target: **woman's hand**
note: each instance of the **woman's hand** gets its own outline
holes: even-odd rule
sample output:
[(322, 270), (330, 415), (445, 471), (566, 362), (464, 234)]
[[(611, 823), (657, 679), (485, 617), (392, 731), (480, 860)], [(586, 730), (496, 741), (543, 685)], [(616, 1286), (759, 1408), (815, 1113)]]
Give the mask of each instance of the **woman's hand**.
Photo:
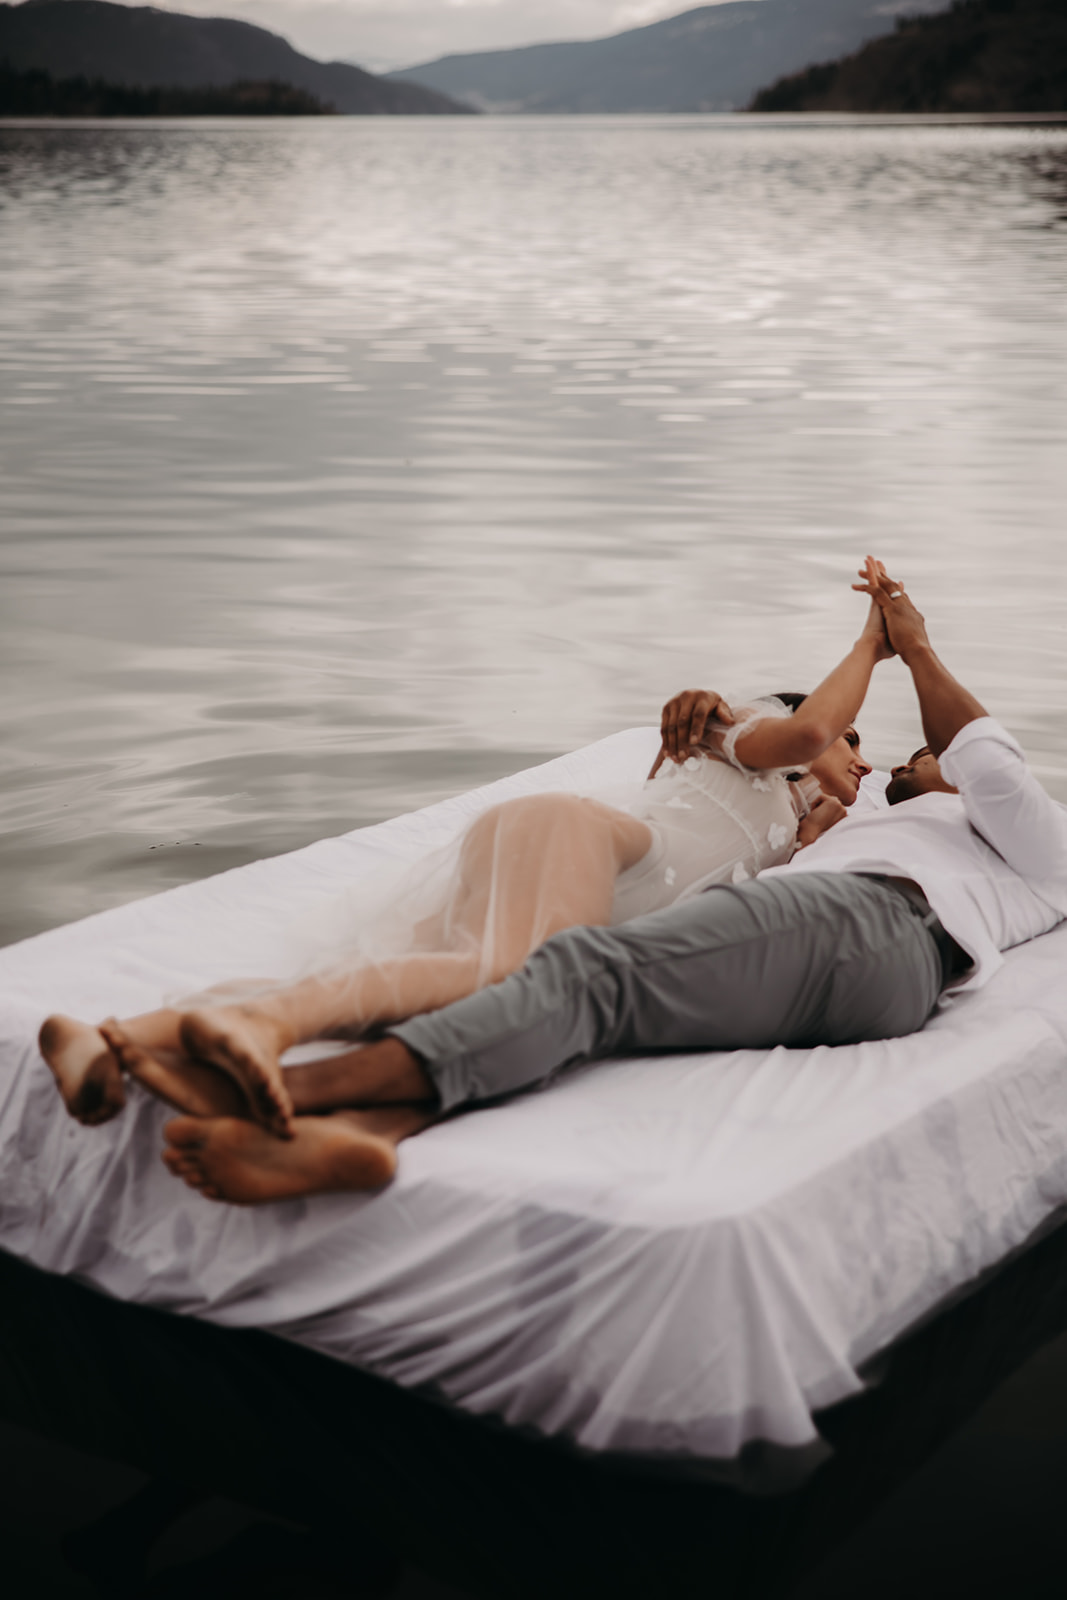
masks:
[(923, 618), (904, 591), (901, 583), (888, 577), (883, 563), (868, 555), (864, 567), (859, 570), (860, 582), (852, 585), (853, 589), (869, 594), (882, 615), (890, 647), (906, 661), (910, 652), (922, 648), (930, 648)]
[(833, 797), (820, 793), (807, 816), (802, 819), (797, 830), (797, 848), (803, 848), (811, 844), (847, 815), (847, 810), (841, 801)]
[[(872, 597), (868, 613), (860, 639), (873, 643), (875, 650), (875, 659), (879, 662), (892, 658), (897, 652), (889, 639), (882, 609), (877, 600)], [(854, 585), (856, 589), (861, 585)]]
[(713, 691), (692, 690), (683, 692), (673, 698), (664, 706), (661, 717), (661, 749), (649, 773), (649, 778), (654, 777), (666, 759), (678, 763), (686, 759), (694, 749), (699, 748), (709, 721), (714, 720), (725, 726), (733, 725), (735, 719), (730, 708), (721, 695)]

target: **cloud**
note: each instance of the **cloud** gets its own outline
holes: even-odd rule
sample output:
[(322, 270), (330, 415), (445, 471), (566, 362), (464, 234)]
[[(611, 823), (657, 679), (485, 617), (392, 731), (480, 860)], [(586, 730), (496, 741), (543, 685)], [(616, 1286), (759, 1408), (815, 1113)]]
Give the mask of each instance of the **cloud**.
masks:
[(207, 16), (228, 16), (267, 28), (286, 37), (299, 51), (317, 58), (350, 60), (377, 72), (415, 64), (445, 54), (513, 47), (559, 39), (596, 38), (651, 22), (692, 8), (680, 0), (153, 0), (160, 9)]

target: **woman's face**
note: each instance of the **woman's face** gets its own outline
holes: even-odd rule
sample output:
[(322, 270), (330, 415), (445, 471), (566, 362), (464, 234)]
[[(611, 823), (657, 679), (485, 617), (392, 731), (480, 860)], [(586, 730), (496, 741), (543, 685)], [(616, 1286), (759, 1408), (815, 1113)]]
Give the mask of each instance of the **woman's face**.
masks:
[(858, 733), (851, 726), (819, 757), (809, 764), (809, 771), (818, 781), (822, 792), (839, 800), (846, 806), (851, 806), (856, 799), (861, 779), (872, 771), (871, 766), (862, 758)]

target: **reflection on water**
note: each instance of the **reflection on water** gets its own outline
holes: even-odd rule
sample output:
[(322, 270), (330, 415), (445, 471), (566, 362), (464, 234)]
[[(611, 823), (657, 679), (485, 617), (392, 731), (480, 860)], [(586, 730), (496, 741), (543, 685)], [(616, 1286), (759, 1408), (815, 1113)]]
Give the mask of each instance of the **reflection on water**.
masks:
[[(0, 565), (2, 936), (10, 938), (156, 888), (412, 807), (657, 714), (664, 695), (682, 686), (807, 687), (858, 629), (860, 605), (847, 589), (855, 556), (880, 551), (926, 609), (951, 665), (1019, 732), (1052, 789), (1067, 799), (1067, 647), (1060, 619), (1067, 551), (1060, 533), (1067, 481), (1063, 268), (1067, 217), (1067, 131), (996, 127), (827, 125), (680, 117), (667, 119), (335, 120), (0, 128)], [(917, 742), (903, 668), (886, 667), (863, 719), (869, 754), (882, 765)]]

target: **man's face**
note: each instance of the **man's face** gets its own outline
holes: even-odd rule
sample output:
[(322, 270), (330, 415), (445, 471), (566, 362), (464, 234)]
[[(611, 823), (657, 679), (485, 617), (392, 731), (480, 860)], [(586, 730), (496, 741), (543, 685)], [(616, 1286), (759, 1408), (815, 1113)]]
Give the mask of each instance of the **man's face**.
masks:
[(928, 746), (924, 745), (912, 755), (906, 763), (892, 768), (892, 777), (885, 791), (888, 804), (893, 805), (921, 794), (932, 792), (959, 793), (943, 777), (939, 764)]

